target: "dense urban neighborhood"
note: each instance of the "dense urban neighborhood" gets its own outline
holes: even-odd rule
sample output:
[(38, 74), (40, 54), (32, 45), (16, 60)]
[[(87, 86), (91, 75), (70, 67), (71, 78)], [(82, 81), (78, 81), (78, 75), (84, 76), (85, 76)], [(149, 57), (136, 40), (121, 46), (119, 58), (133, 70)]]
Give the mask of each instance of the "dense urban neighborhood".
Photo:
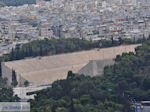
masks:
[(37, 0), (35, 4), (25, 4), (17, 7), (11, 6), (7, 6), (0, 8), (0, 16), (1, 14), (0, 21), (0, 44), (1, 48), (0, 50), (0, 54), (6, 54), (11, 51), (11, 49), (15, 47), (34, 40), (39, 40), (46, 38), (50, 39), (51, 38), (84, 38), (89, 40), (112, 39), (110, 38), (118, 39), (119, 37), (124, 38), (130, 38), (136, 40), (139, 38), (148, 37), (150, 32), (150, 10), (149, 5), (150, 7), (150, 2), (147, 0), (141, 1), (143, 0), (108, 0), (104, 1), (100, 0), (74, 0), (70, 1), (64, 0), (50, 0), (52, 1)]
[(6, 111), (23, 112), (150, 112), (150, 28), (150, 0), (0, 0), (0, 82), (0, 112)]

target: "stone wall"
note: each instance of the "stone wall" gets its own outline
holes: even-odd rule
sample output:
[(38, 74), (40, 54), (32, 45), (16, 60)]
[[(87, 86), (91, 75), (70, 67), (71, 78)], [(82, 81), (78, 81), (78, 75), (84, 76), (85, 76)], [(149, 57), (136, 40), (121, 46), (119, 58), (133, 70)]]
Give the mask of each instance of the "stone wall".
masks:
[(12, 76), (12, 70), (16, 70), (15, 71), (17, 75), (17, 79), (19, 86), (23, 86), (25, 80), (28, 80), (31, 84), (36, 85), (50, 84), (57, 80), (64, 79), (67, 77), (67, 73), (71, 70), (75, 73), (77, 73), (94, 76), (97, 75), (103, 74), (103, 69), (105, 65), (113, 64), (113, 60), (111, 60), (117, 56), (115, 55), (121, 54), (124, 52), (134, 52), (135, 47), (139, 46), (139, 43), (138, 45), (134, 45), (120, 46), (113, 47), (100, 49), (94, 49), (85, 51), (81, 51), (72, 53), (68, 53), (50, 56), (39, 57), (28, 59), (19, 60), (6, 62), (2, 63), (2, 76), (8, 78), (8, 85), (10, 85), (12, 81), (11, 82)]
[(81, 74), (83, 74), (89, 76), (99, 76), (103, 74), (104, 68), (105, 66), (109, 65), (113, 65), (114, 63), (113, 59), (105, 59), (103, 60), (91, 60), (86, 66), (81, 69), (80, 69), (78, 73)]
[(12, 69), (10, 69), (10, 68), (6, 66), (4, 62), (2, 62), (1, 65), (2, 69), (1, 67), (2, 71), (2, 76), (3, 78), (7, 78), (7, 84), (10, 86), (12, 82)]

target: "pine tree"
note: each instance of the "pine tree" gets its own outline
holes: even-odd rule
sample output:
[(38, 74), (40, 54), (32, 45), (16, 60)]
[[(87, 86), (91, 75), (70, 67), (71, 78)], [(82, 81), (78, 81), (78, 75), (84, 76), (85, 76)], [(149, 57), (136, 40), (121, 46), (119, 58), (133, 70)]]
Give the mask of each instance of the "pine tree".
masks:
[(12, 72), (12, 84), (11, 85), (15, 87), (18, 85), (17, 78), (16, 77), (16, 73), (13, 69)]

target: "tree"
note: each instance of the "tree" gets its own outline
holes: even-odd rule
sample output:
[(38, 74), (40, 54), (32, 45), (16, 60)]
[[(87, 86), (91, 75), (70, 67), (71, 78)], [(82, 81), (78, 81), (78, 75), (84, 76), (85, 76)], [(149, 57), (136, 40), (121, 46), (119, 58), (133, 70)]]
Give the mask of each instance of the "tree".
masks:
[(63, 107), (58, 107), (56, 110), (56, 112), (69, 112), (69, 110)]
[(9, 79), (5, 78), (2, 78), (0, 75), (0, 88), (3, 88), (7, 86), (7, 80)]
[(20, 59), (20, 47), (17, 47), (16, 50), (16, 54), (15, 58), (16, 60)]
[(26, 80), (24, 83), (25, 87), (29, 86), (29, 82)]
[(14, 87), (16, 87), (18, 84), (16, 76), (16, 73), (13, 69), (12, 72), (12, 84), (10, 84)]
[(68, 71), (67, 79), (71, 79), (76, 75), (72, 73), (72, 71)]
[(32, 56), (33, 54), (33, 50), (31, 45), (29, 44), (28, 48), (29, 50), (29, 56)]
[(119, 42), (119, 45), (123, 44), (123, 41), (121, 37), (118, 38)]
[(143, 82), (143, 86), (145, 90), (146, 90), (150, 89), (150, 85), (149, 87), (150, 83), (150, 78), (145, 78)]
[(40, 47), (40, 56), (43, 56), (43, 49), (41, 44)]
[(145, 35), (143, 33), (142, 41), (142, 45), (146, 40)]
[(15, 56), (14, 53), (14, 49), (12, 47), (11, 53), (10, 60), (14, 60)]
[(114, 41), (113, 36), (111, 37), (112, 47), (114, 45)]

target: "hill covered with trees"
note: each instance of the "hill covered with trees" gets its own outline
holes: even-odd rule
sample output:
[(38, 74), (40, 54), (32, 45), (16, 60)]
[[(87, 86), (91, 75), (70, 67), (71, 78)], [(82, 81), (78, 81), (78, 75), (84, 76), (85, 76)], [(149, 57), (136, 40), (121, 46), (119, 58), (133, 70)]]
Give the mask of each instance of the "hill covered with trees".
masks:
[(7, 56), (1, 57), (0, 58), (2, 60), (7, 61), (23, 59), (29, 57), (44, 56), (58, 54), (72, 52), (84, 50), (89, 50), (95, 48), (103, 48), (115, 46), (118, 46), (122, 44), (132, 44), (141, 43), (143, 41), (142, 39), (135, 42), (133, 40), (129, 39), (125, 39), (121, 40), (121, 39), (117, 41), (112, 39), (110, 40), (91, 41), (86, 40), (82, 39), (74, 38), (64, 39), (66, 38), (56, 39), (52, 38), (54, 39), (37, 40), (31, 42), (23, 45), (24, 46), (18, 47), (15, 48), (17, 49), (12, 49), (11, 54), (10, 52)]
[[(66, 80), (58, 80), (53, 83), (51, 88), (46, 89), (36, 92), (35, 100), (30, 100), (31, 104), (31, 112), (134, 112), (130, 105), (133, 100), (139, 101), (144, 100), (150, 100), (150, 44), (150, 40), (148, 40), (141, 46), (136, 48), (136, 53), (129, 52), (131, 53), (124, 53), (120, 56), (119, 54), (115, 59), (115, 64), (111, 66), (106, 66), (104, 70), (104, 75), (100, 77), (89, 77), (82, 75), (75, 74), (70, 71)], [(32, 92), (28, 94), (33, 94)]]
[[(67, 39), (63, 38), (59, 39), (56, 39), (52, 38), (54, 39), (36, 40), (31, 42), (23, 45), (24, 46), (18, 46), (14, 49), (8, 54), (0, 57), (0, 62), (4, 61), (8, 61), (19, 60), (21, 59), (34, 57), (39, 56), (55, 55), (56, 54), (66, 53), (78, 51), (85, 50), (89, 50), (95, 48), (103, 48), (115, 46), (118, 46), (122, 44), (132, 44), (139, 43), (143, 42), (143, 39), (136, 41), (136, 42), (130, 39), (125, 39), (121, 40), (121, 39), (117, 41), (112, 39), (110, 40), (91, 41), (90, 41), (82, 39), (74, 38)], [(4, 81), (2, 81), (0, 85), (5, 85)], [(0, 67), (0, 72), (1, 70), (1, 65)], [(0, 77), (2, 80), (4, 80), (1, 77)], [(0, 75), (1, 76), (1, 73)]]
[[(4, 61), (8, 61), (22, 59), (28, 57), (41, 56), (58, 54), (63, 53), (78, 51), (83, 50), (88, 50), (94, 48), (102, 48), (120, 45), (120, 44), (124, 43), (127, 44), (131, 44), (136, 43), (130, 40), (124, 40), (116, 41), (112, 39), (113, 40), (106, 40), (96, 41), (94, 42), (85, 40), (75, 39), (53, 39), (49, 40), (45, 39), (46, 40), (37, 40), (26, 44), (20, 47), (15, 48), (17, 49), (12, 49), (12, 52), (7, 55), (0, 57), (0, 62)], [(100, 78), (96, 79), (92, 79), (89, 77), (75, 75), (74, 79), (70, 78), (68, 80), (64, 80), (56, 82), (52, 85), (55, 85), (56, 83), (57, 86), (55, 88), (55, 86), (53, 87), (54, 89), (46, 90), (44, 90), (50, 94), (56, 94), (55, 93), (58, 85), (57, 84), (57, 83), (61, 86), (60, 87), (62, 86), (62, 82), (68, 84), (69, 87), (66, 86), (69, 89), (65, 90), (69, 95), (75, 94), (77, 93), (69, 93), (70, 89), (74, 89), (71, 87), (78, 86), (79, 88), (80, 89), (85, 86), (88, 81), (93, 85), (94, 84), (98, 84), (94, 81), (97, 80), (99, 84), (99, 79), (100, 80), (104, 80)], [(47, 102), (48, 98), (52, 99), (55, 103), (57, 106), (57, 102), (56, 101), (62, 98), (65, 97), (65, 93), (59, 93), (63, 95), (58, 97), (57, 96), (57, 100), (55, 98), (53, 99), (54, 96), (52, 95), (52, 98), (49, 97), (51, 96), (44, 96), (46, 95), (44, 92), (40, 92), (38, 97), (37, 98), (39, 98), (39, 102), (38, 103), (37, 100), (33, 101), (32, 100), (32, 109), (36, 111), (42, 112), (42, 110), (45, 112), (46, 112), (43, 108), (52, 108), (52, 107), (54, 103)], [(0, 87), (4, 89), (0, 89), (0, 101), (17, 101), (19, 100), (17, 96), (13, 96), (13, 92), (11, 88), (7, 88), (5, 87), (6, 85), (7, 79), (3, 79), (0, 74)], [(63, 99), (68, 102), (67, 107), (64, 106), (63, 109), (66, 108), (69, 112), (70, 106), (70, 96), (67, 97), (67, 99)], [(49, 106), (45, 105), (47, 106), (43, 107), (40, 102), (41, 102), (42, 98), (41, 100), (40, 96), (45, 98), (43, 99), (44, 103), (43, 103), (44, 105), (46, 101), (48, 104)], [(84, 92), (78, 95), (81, 95), (77, 97), (80, 97), (85, 94), (84, 98), (85, 97), (88, 97), (85, 95), (88, 94), (85, 90), (86, 94)], [(115, 104), (116, 108), (120, 108), (120, 104), (118, 105)], [(81, 104), (82, 105), (77, 105), (77, 108), (80, 107), (84, 106)], [(96, 88), (92, 90), (89, 90), (94, 92), (97, 87), (94, 85)], [(52, 112), (55, 112), (56, 106), (55, 108), (53, 107), (54, 108)], [(33, 105), (36, 101), (37, 102), (37, 105)], [(94, 106), (89, 108), (97, 108), (93, 105)], [(53, 91), (54, 93), (50, 93), (50, 91)], [(93, 95), (98, 93), (92, 93)], [(61, 110), (63, 108), (61, 108), (57, 110)], [(105, 93), (107, 91), (103, 91), (102, 94), (103, 92)], [(82, 83), (80, 87), (80, 84), (82, 82), (84, 83)], [(57, 90), (60, 92), (63, 92), (59, 90)], [(114, 102), (110, 102), (113, 103), (114, 106)], [(141, 42), (141, 39), (140, 41), (137, 42)], [(65, 88), (65, 84), (64, 87), (62, 88)], [(99, 92), (99, 88), (98, 91), (96, 92)], [(101, 85), (97, 86), (99, 87)], [(77, 89), (73, 90), (76, 91), (76, 90)], [(108, 103), (107, 100), (106, 103)], [(62, 107), (59, 105), (58, 105), (58, 106)], [(69, 82), (67, 81), (70, 80)], [(39, 107), (37, 106), (38, 105), (39, 105)], [(51, 103), (51, 107), (50, 105)]]

